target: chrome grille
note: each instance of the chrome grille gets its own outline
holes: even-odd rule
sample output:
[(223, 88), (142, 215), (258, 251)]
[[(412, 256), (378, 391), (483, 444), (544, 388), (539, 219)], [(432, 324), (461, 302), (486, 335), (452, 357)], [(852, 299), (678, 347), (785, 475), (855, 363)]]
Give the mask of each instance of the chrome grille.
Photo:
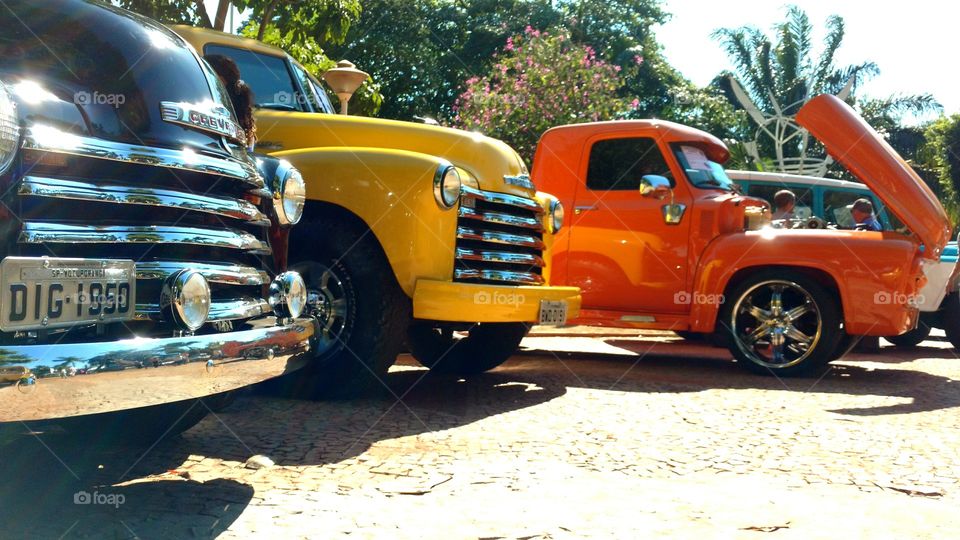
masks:
[(545, 265), (543, 258), (543, 209), (535, 200), (506, 194), (477, 190), (464, 186), (461, 197), (458, 218), (454, 276), (455, 281), (475, 283), (529, 285), (543, 285), (542, 271)]
[(160, 321), (159, 294), (166, 277), (188, 267), (203, 274), (211, 284), (212, 300), (209, 321), (246, 320), (271, 312), (263, 295), (271, 277), (261, 269), (269, 263), (270, 247), (268, 240), (270, 219), (264, 210), (271, 201), (255, 204), (256, 198), (264, 195), (265, 182), (249, 163), (224, 156), (193, 151), (129, 145), (63, 133), (53, 128), (34, 125), (24, 136), (24, 164), (28, 174), (20, 179), (16, 189), (17, 215), (23, 219), (16, 236), (19, 255), (30, 256), (47, 255), (88, 258), (128, 258), (137, 261), (137, 321)]

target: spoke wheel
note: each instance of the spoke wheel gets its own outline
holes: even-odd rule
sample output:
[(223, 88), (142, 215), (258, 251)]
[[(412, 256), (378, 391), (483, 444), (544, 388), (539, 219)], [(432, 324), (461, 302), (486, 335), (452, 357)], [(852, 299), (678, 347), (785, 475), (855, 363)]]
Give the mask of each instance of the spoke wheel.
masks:
[(820, 285), (805, 276), (782, 271), (775, 277), (772, 272), (763, 272), (736, 287), (730, 297), (733, 301), (723, 309), (722, 321), (728, 332), (730, 350), (746, 367), (761, 373), (791, 375), (806, 373), (824, 366), (833, 357), (842, 334), (840, 312), (836, 302)]

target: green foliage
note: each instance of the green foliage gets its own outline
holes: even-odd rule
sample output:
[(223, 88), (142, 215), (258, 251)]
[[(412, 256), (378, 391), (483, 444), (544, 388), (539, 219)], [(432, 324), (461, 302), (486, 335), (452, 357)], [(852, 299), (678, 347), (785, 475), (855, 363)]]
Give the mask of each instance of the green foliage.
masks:
[(467, 79), (465, 90), (455, 103), (455, 123), (464, 129), (475, 130), (502, 139), (516, 149), (528, 163), (532, 160), (538, 139), (544, 130), (557, 125), (614, 119), (617, 114), (629, 106), (618, 94), (622, 81), (618, 75), (620, 68), (597, 58), (592, 48), (570, 42), (570, 35), (543, 33), (528, 27), (525, 35), (509, 38), (502, 54), (486, 76)]
[[(905, 115), (937, 112), (943, 109), (930, 95), (897, 95), (882, 99), (857, 99), (854, 94), (863, 83), (879, 73), (878, 65), (869, 61), (847, 66), (836, 66), (835, 57), (845, 35), (844, 20), (838, 16), (830, 16), (826, 22), (826, 36), (820, 52), (814, 53), (812, 41), (813, 26), (805, 12), (797, 6), (787, 6), (785, 20), (775, 26), (772, 38), (757, 28), (749, 26), (716, 30), (712, 35), (723, 47), (734, 66), (734, 73), (721, 73), (718, 82), (731, 102), (738, 108), (742, 106), (733, 94), (731, 79), (736, 79), (758, 110), (769, 117), (775, 115), (794, 116), (810, 98), (822, 93), (839, 94), (850, 83), (850, 94), (846, 100), (858, 108), (867, 121), (884, 134), (899, 128)], [(795, 137), (793, 143), (783, 146), (783, 157), (789, 159), (799, 157), (803, 150), (803, 138)], [(773, 139), (761, 136), (758, 140), (758, 153), (765, 158), (772, 158), (776, 155)], [(754, 129), (761, 127), (758, 118), (751, 117)], [(753, 139), (752, 134), (742, 140)], [(834, 174), (842, 174), (839, 167)]]
[(203, 0), (111, 0), (112, 4), (146, 16), (161, 22), (169, 24), (184, 24), (199, 25), (204, 23), (206, 15), (201, 9), (203, 5)]
[(232, 0), (232, 4), (241, 12), (247, 9), (252, 10), (251, 22), (264, 29), (263, 33), (258, 32), (255, 37), (262, 40), (268, 28), (273, 27), (293, 43), (306, 39), (313, 39), (321, 44), (329, 42), (342, 42), (351, 26), (359, 19), (362, 10), (360, 0)]
[(952, 220), (956, 225), (960, 220), (960, 158), (960, 115), (954, 115), (950, 117), (943, 117), (927, 126), (924, 135), (926, 143), (921, 149), (917, 159), (934, 171), (940, 187), (941, 199), (951, 215)]
[(774, 39), (769, 37), (759, 29), (749, 26), (732, 29), (718, 29), (711, 35), (721, 44), (733, 63), (736, 77), (758, 107), (769, 115), (779, 112), (793, 116), (809, 98), (822, 93), (838, 93), (851, 78), (855, 89), (880, 72), (876, 64), (869, 62), (837, 68), (834, 57), (842, 42), (845, 31), (843, 19), (837, 16), (830, 16), (826, 21), (827, 32), (822, 51), (814, 58), (811, 40), (813, 26), (805, 12), (796, 6), (787, 6), (786, 20), (774, 26)]
[(402, 120), (424, 115), (448, 120), (453, 116), (452, 105), (463, 89), (463, 81), (488, 72), (496, 52), (509, 37), (522, 33), (527, 25), (541, 32), (559, 28), (569, 32), (574, 43), (592, 46), (600, 58), (625, 68), (635, 64), (634, 57), (647, 58), (645, 64), (621, 90), (621, 95), (638, 97), (644, 110), (660, 111), (656, 106), (644, 107), (648, 101), (669, 102), (670, 98), (651, 95), (661, 74), (652, 68), (658, 66), (659, 52), (651, 30), (652, 25), (667, 21), (657, 0), (404, 0), (363, 0), (364, 12), (358, 23), (352, 26), (343, 45), (323, 45), (333, 58), (350, 58), (382, 85), (385, 100), (381, 115)]

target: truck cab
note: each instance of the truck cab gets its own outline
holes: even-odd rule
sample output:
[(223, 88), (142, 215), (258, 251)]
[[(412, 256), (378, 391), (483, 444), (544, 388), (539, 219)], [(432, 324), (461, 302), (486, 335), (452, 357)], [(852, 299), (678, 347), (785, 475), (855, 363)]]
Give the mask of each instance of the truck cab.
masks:
[[(179, 430), (191, 426), (210, 409), (195, 402), (300, 370), (324, 347), (313, 319), (301, 316), (307, 299), (304, 279), (284, 267), (286, 244), (282, 239), (299, 219), (297, 208), (303, 204), (282, 188), (302, 182), (295, 168), (274, 158), (250, 155), (223, 85), (207, 64), (182, 39), (154, 21), (103, 4), (76, 0), (37, 2), (11, 0), (0, 22), (0, 313), (0, 440), (6, 432), (38, 431), (101, 415), (182, 405)], [(173, 426), (137, 422), (123, 428), (169, 434)]]
[(914, 328), (918, 319), (918, 293), (928, 280), (940, 280), (931, 290), (946, 290), (947, 275), (935, 271), (951, 230), (945, 212), (934, 195), (901, 158), (851, 108), (832, 96), (820, 96), (803, 107), (797, 120), (824, 143), (829, 152), (871, 188), (912, 233), (885, 231), (772, 229), (767, 201), (743, 195), (721, 166), (729, 155), (723, 142), (699, 130), (659, 120), (594, 123), (557, 127), (545, 133), (538, 144), (532, 175), (537, 188), (554, 193), (573, 214), (570, 225), (556, 238), (553, 278), (556, 283), (581, 287), (584, 307), (577, 323), (722, 334), (734, 355), (743, 365), (759, 372), (789, 375), (817, 372), (830, 361), (843, 355), (858, 335), (898, 335)]
[(563, 228), (563, 208), (554, 196), (536, 191), (520, 155), (503, 142), (475, 133), (429, 125), (335, 114), (322, 84), (282, 50), (251, 39), (199, 28), (175, 26), (174, 30), (204, 55), (218, 54), (234, 60), (256, 95), (257, 149), (295, 164), (307, 180), (304, 225), (290, 235), (290, 265), (304, 274), (310, 293), (311, 312), (338, 347), (317, 365), (334, 384), (318, 391), (336, 394), (378, 384), (405, 344), (416, 359), (431, 370), (468, 375), (492, 369), (510, 357), (532, 324), (562, 324), (579, 313), (580, 297), (577, 288), (553, 286), (548, 262), (553, 236)]

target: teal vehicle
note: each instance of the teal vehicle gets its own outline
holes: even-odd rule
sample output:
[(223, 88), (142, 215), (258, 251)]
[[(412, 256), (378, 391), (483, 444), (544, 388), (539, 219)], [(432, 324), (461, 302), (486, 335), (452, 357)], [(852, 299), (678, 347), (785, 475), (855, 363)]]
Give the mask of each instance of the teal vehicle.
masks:
[(800, 217), (807, 218), (814, 216), (840, 228), (852, 228), (854, 224), (848, 207), (859, 198), (866, 198), (872, 202), (878, 219), (886, 230), (900, 230), (906, 227), (892, 214), (887, 212), (881, 200), (862, 183), (835, 179), (775, 173), (744, 171), (727, 171), (728, 176), (740, 186), (744, 194), (766, 200), (773, 206), (773, 197), (776, 192), (785, 189), (792, 191), (796, 196), (796, 212)]
[[(819, 218), (829, 226), (841, 228), (851, 228), (855, 225), (848, 207), (858, 198), (866, 198), (872, 201), (877, 218), (885, 230), (896, 231), (904, 230), (905, 226), (892, 214), (887, 212), (882, 202), (867, 186), (861, 183), (835, 179), (787, 174), (732, 170), (726, 172), (741, 188), (745, 194), (766, 200), (772, 205), (775, 192), (785, 189), (792, 191), (796, 197), (795, 213), (802, 219)], [(922, 289), (917, 301), (922, 315), (917, 328), (905, 334), (884, 338), (900, 347), (912, 347), (927, 339), (932, 328), (943, 329), (953, 346), (960, 349), (960, 296), (957, 291), (956, 276), (944, 291)], [(951, 241), (946, 246), (935, 271), (950, 274), (957, 262), (960, 252), (957, 241)]]

